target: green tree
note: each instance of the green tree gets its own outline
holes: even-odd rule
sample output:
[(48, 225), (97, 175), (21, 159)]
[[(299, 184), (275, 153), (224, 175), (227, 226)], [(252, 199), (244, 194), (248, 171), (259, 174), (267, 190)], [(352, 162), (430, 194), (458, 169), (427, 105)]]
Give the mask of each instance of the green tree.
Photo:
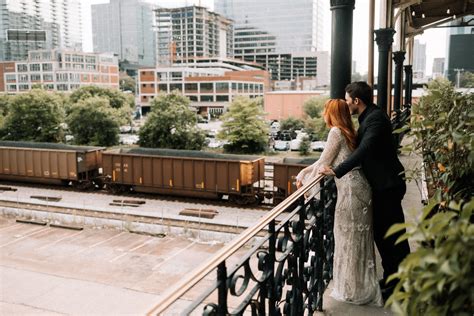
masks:
[[(397, 314), (406, 315), (470, 315), (474, 309), (474, 251), (474, 228), (473, 221), (474, 199), (474, 126), (471, 121), (474, 116), (474, 94), (456, 92), (450, 81), (443, 79), (436, 79), (428, 85), (426, 95), (421, 98), (419, 104), (414, 105), (411, 120), (408, 126), (402, 129), (409, 129), (412, 142), (404, 147), (404, 151), (422, 153), (427, 172), (426, 177), (430, 187), (430, 199), (428, 205), (422, 209), (415, 223), (397, 224), (392, 226), (387, 234), (392, 234), (406, 228), (406, 233), (399, 237), (400, 241), (409, 238), (419, 247), (414, 251), (401, 263), (397, 273), (390, 277), (399, 280), (394, 292), (388, 302)], [(415, 174), (421, 170), (414, 170)]]
[(125, 91), (129, 91), (135, 94), (136, 90), (136, 81), (133, 77), (129, 76), (126, 72), (120, 72), (119, 80), (120, 84), (120, 90)]
[(280, 130), (287, 130), (293, 132), (297, 130), (300, 130), (304, 128), (304, 121), (300, 119), (292, 118), (294, 117), (290, 117), (286, 119), (285, 119), (280, 122)]
[(311, 149), (311, 143), (309, 137), (305, 136), (301, 141), (299, 151), (300, 151), (300, 155), (305, 156), (309, 154)]
[(108, 99), (110, 107), (111, 107), (117, 110), (114, 112), (115, 118), (120, 125), (130, 124), (132, 112), (135, 106), (133, 94), (126, 94), (118, 90), (108, 88), (104, 88), (96, 86), (85, 86), (75, 90), (69, 97), (70, 104), (66, 112), (68, 113), (72, 106), (80, 100), (84, 100), (88, 98), (97, 96), (100, 97), (104, 97)]
[(311, 140), (325, 140), (329, 132), (324, 121), (323, 117), (324, 105), (328, 98), (323, 96), (319, 96), (308, 99), (303, 105), (304, 112), (308, 116), (305, 120), (305, 129), (307, 133), (311, 136)]
[(474, 88), (474, 73), (467, 71), (465, 72), (463, 72), (460, 76), (460, 87), (465, 88)]
[(303, 107), (304, 112), (308, 117), (313, 118), (321, 118), (324, 109), (324, 105), (328, 98), (323, 96), (316, 96), (318, 97), (313, 97), (304, 102)]
[(263, 110), (261, 99), (251, 99), (243, 97), (237, 97), (230, 105), (227, 113), (222, 116), (222, 130), (218, 133), (218, 138), (225, 140), (229, 143), (224, 146), (225, 152), (240, 153), (256, 153), (264, 151), (267, 146), (268, 140), (268, 127), (264, 120), (265, 114)]
[(305, 122), (305, 128), (306, 132), (310, 135), (312, 141), (319, 140), (326, 140), (329, 132), (329, 130), (326, 125), (323, 118), (310, 118), (312, 119), (307, 119)]
[(83, 100), (79, 100), (72, 108), (68, 116), (67, 121), (70, 130), (74, 138), (74, 143), (81, 145), (104, 146), (112, 146), (118, 144), (119, 140), (119, 126), (115, 119), (115, 109), (111, 108), (108, 99), (104, 97), (95, 96)]
[(1, 138), (5, 140), (46, 142), (58, 142), (62, 141), (64, 136), (61, 125), (64, 119), (64, 114), (62, 100), (56, 93), (50, 93), (40, 89), (35, 89), (26, 93), (20, 94), (10, 98), (8, 114), (5, 118), (3, 126), (0, 133)]
[(4, 121), (4, 120), (7, 115), (9, 110), (10, 102), (11, 97), (9, 95), (5, 94), (4, 95), (0, 95), (0, 129), (2, 128)]
[(165, 148), (180, 149), (199, 150), (203, 147), (205, 140), (205, 133), (197, 127), (197, 120), (195, 111), (190, 108), (190, 102), (188, 98), (176, 92), (173, 92), (167, 95), (163, 94), (152, 100), (151, 105), (151, 113), (148, 114), (146, 122), (139, 132), (139, 144), (144, 147)]

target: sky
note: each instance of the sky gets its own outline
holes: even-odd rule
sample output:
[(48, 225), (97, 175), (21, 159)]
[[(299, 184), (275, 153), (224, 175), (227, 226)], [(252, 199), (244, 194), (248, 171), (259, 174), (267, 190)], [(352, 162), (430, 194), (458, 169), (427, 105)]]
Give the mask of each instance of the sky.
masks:
[[(362, 73), (367, 72), (368, 62), (368, 14), (369, 0), (356, 0), (356, 4), (353, 17), (353, 41), (352, 50), (353, 58), (356, 62), (356, 71)], [(416, 37), (422, 44), (426, 44), (426, 52), (427, 56), (426, 63), (426, 75), (432, 74), (432, 64), (434, 58), (445, 57), (446, 53), (446, 48), (447, 32), (445, 27), (438, 29), (431, 29)], [(90, 4), (108, 3), (108, 0), (82, 0), (83, 36), (83, 46), (85, 51), (93, 51), (92, 42), (91, 17)], [(154, 3), (164, 7), (175, 7), (194, 4), (201, 5), (213, 10), (214, 6), (214, 0), (147, 0), (147, 2)], [(330, 27), (331, 11), (327, 14), (325, 34), (328, 34), (324, 40), (323, 50), (330, 50), (330, 36), (331, 32)], [(379, 8), (376, 6), (375, 10), (376, 14), (375, 23), (376, 30), (379, 24), (378, 17)], [(376, 68), (377, 66), (377, 47), (375, 44), (375, 51), (374, 62)], [(374, 2), (379, 3), (379, 1)]]

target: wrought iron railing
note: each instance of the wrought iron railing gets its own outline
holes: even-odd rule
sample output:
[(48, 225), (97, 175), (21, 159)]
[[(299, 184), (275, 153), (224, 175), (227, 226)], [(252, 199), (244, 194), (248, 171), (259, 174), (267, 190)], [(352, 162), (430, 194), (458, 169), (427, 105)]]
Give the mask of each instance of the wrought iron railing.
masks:
[(309, 315), (322, 310), (323, 294), (332, 276), (332, 262), (334, 250), (333, 221), (336, 202), (336, 188), (334, 180), (319, 176), (305, 185), (273, 209), (254, 226), (249, 228), (218, 252), (209, 260), (184, 277), (163, 295), (163, 299), (148, 313), (152, 315), (240, 315), (244, 314), (259, 315)]
[[(394, 115), (391, 120), (392, 128), (393, 131), (400, 129), (407, 124), (408, 119), (409, 120), (411, 113), (411, 107), (407, 106), (409, 107), (405, 107), (402, 111), (396, 112), (395, 111)], [(400, 147), (401, 142), (404, 136), (407, 131), (403, 131), (401, 132), (397, 132), (393, 134), (393, 139), (395, 144), (397, 148)]]

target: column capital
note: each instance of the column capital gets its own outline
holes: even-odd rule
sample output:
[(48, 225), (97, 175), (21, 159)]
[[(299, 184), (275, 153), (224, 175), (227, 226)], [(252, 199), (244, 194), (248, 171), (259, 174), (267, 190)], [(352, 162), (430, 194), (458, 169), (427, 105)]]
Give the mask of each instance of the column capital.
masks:
[(349, 8), (353, 10), (355, 7), (355, 0), (330, 0), (330, 9), (332, 10), (345, 8), (347, 9)]
[(395, 63), (395, 64), (400, 66), (402, 65), (404, 60), (405, 60), (405, 52), (403, 51), (396, 51), (398, 52), (393, 52), (393, 59)]
[(378, 29), (374, 31), (375, 35), (375, 40), (378, 46), (380, 52), (381, 51), (387, 51), (391, 48), (390, 47), (393, 42), (393, 35), (394, 35), (396, 31), (392, 28), (386, 28), (382, 29)]
[(412, 71), (412, 65), (405, 65), (404, 67), (404, 71), (407, 73), (411, 73)]

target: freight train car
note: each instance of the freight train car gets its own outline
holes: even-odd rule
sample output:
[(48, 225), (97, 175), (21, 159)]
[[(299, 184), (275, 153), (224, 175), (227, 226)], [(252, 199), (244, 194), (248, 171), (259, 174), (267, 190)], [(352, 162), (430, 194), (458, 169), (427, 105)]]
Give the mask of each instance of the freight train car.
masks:
[(218, 199), (227, 196), (230, 201), (241, 204), (247, 204), (257, 201), (259, 188), (253, 185), (264, 179), (264, 158), (255, 156), (231, 155), (196, 151), (163, 149), (132, 148), (111, 150), (103, 152), (103, 165), (104, 173), (108, 178), (105, 186), (113, 192), (133, 191)]
[(98, 177), (100, 168), (102, 163), (102, 151), (105, 149), (101, 147), (79, 146), (71, 146), (62, 144), (48, 143), (24, 142), (0, 141), (0, 180), (7, 180), (29, 182), (59, 184), (71, 184), (83, 188), (92, 186), (92, 181)]
[(298, 158), (284, 158), (282, 162), (273, 164), (273, 185), (274, 189), (273, 198), (273, 202), (275, 205), (278, 204), (289, 196), (297, 190), (296, 185), (296, 177), (300, 171), (309, 165), (313, 164), (317, 159), (313, 158), (306, 158), (302, 159)]

